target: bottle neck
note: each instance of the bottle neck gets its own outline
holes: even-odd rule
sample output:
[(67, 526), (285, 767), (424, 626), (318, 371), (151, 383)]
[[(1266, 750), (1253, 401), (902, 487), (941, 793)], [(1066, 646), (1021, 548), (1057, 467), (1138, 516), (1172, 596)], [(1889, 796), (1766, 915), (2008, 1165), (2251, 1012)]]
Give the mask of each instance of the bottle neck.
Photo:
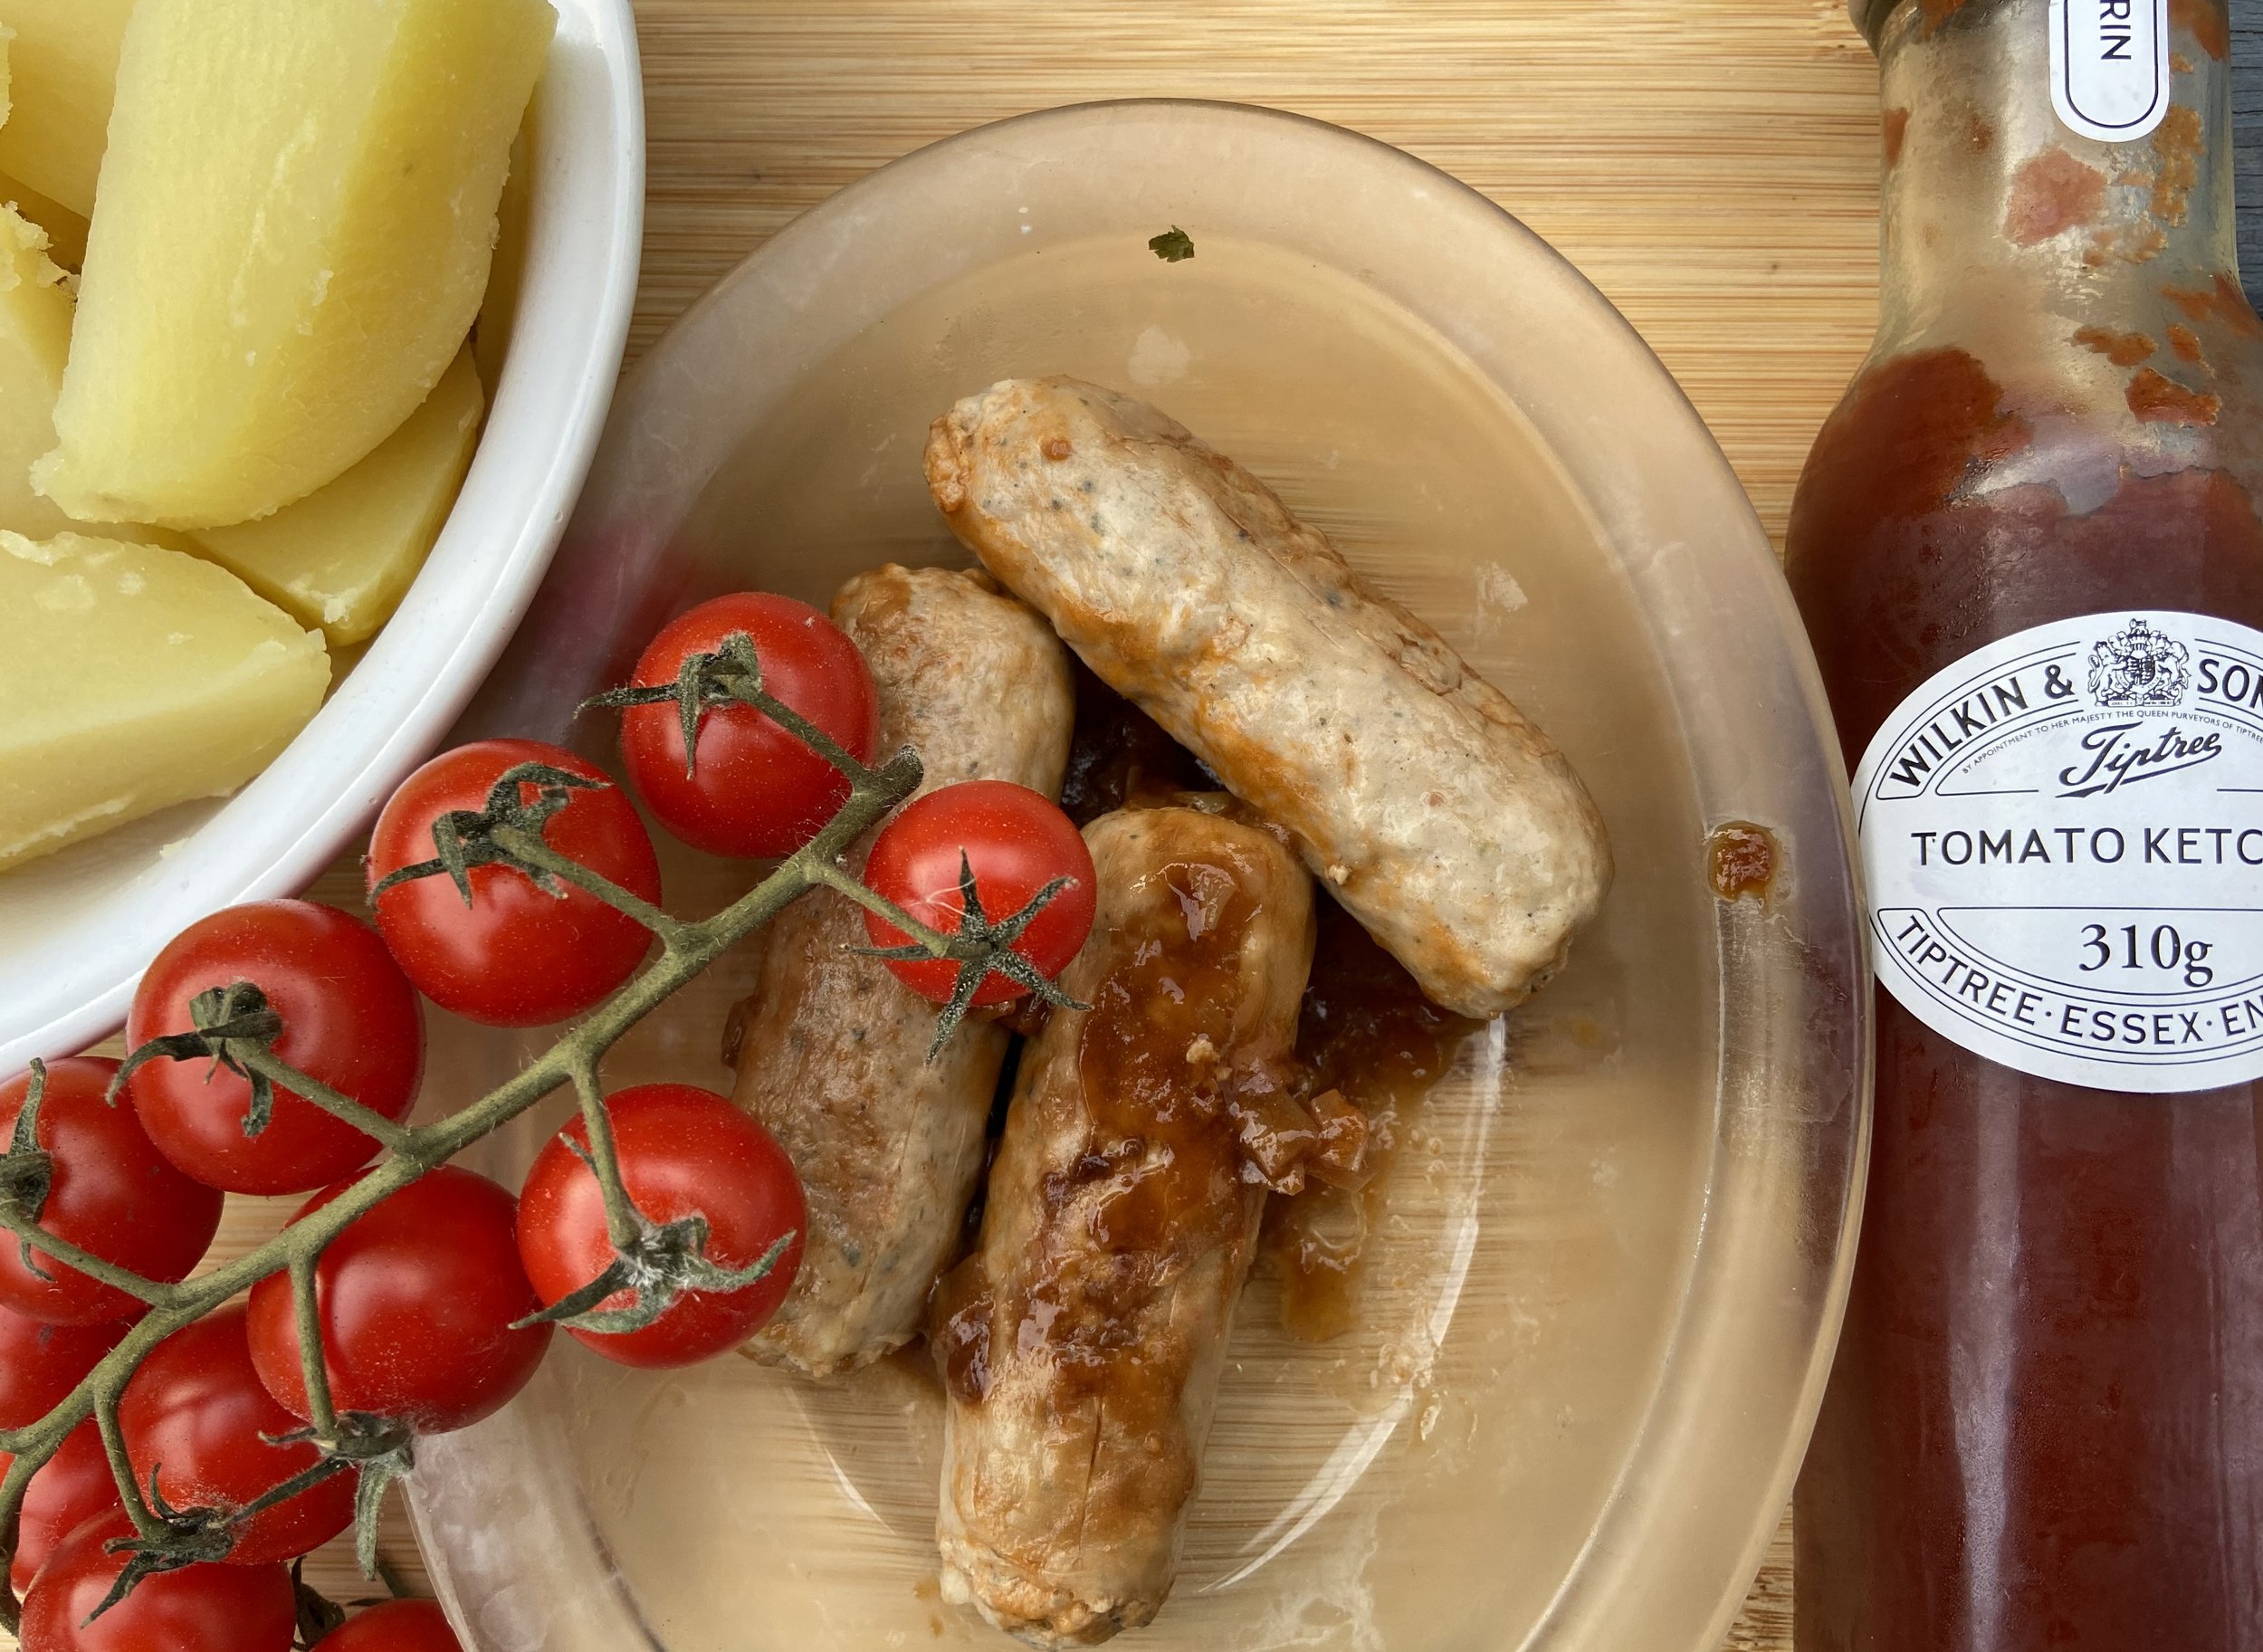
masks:
[[(2052, 0), (1904, 0), (1886, 17), (1879, 39), (1885, 158), (1882, 199), (1881, 348), (1957, 329), (1960, 314), (1981, 306), (2000, 317), (2009, 309), (2099, 323), (2153, 308), (2164, 283), (2207, 284), (2218, 272), (2235, 272), (2226, 0), (2168, 0), (2169, 107), (2151, 134), (2129, 142), (2105, 142), (2073, 131), (2053, 109)], [(2102, 10), (2102, 0), (2067, 0), (2067, 6)], [(2147, 12), (2158, 0), (2131, 0), (2134, 10)]]

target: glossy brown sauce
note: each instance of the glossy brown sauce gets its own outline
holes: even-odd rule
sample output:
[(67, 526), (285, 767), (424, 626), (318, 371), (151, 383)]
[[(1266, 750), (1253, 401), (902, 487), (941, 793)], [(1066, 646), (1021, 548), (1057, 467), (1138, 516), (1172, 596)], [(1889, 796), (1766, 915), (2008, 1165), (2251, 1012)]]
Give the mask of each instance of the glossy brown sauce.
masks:
[(1076, 717), (1061, 800), (1062, 808), (1082, 827), (1101, 816), (1132, 804), (1151, 802), (1171, 794), (1216, 791), (1219, 784), (1193, 756), (1181, 748), (1153, 720), (1112, 690), (1080, 661), (1071, 659), (1076, 693)]
[[(1147, 897), (1132, 903), (1131, 920), (1104, 941), (1116, 960), (1094, 988), (1076, 1034), (1076, 1082), (1090, 1132), (1081, 1155), (1046, 1172), (1012, 1332), (1025, 1352), (1040, 1341), (1068, 1399), (1105, 1393), (1112, 1416), (1135, 1416), (1141, 1404), (1175, 1405), (1176, 1361), (1147, 1361), (1139, 1349), (1149, 1306), (1201, 1256), (1234, 1242), (1268, 1187), (1302, 1184), (1304, 1167), (1323, 1151), (1322, 1126), (1289, 1091), (1294, 1073), (1286, 1028), (1272, 1040), (1248, 1023), (1254, 979), (1277, 963), (1252, 957), (1265, 919), (1257, 894), (1275, 875), (1246, 846), (1220, 840), (1204, 857), (1172, 860), (1149, 874)], [(937, 1303), (937, 1354), (947, 1385), (963, 1403), (979, 1403), (989, 1387), (997, 1303), (984, 1291), (979, 1257), (947, 1279)]]
[[(2001, 1068), (1931, 1032), (1882, 990), (1877, 998), (1876, 1114), (1863, 1235), (1838, 1360), (1798, 1494), (1798, 1640), (1804, 1652), (2249, 1652), (2263, 1644), (2263, 1590), (2251, 1523), (2263, 1474), (2263, 1317), (2227, 1305), (2263, 1275), (2263, 1121), (2256, 1085), (2165, 1098), (2077, 1088)], [(1793, 506), (1786, 571), (1809, 628), (1850, 764), (1904, 696), (1977, 646), (2030, 626), (2118, 607), (2194, 610), (2263, 626), (2263, 529), (2246, 490), (2220, 469), (2135, 473), (2095, 510), (2078, 514), (2048, 484), (1969, 492), (1976, 463), (2027, 446), (2032, 434), (1972, 355), (1938, 349), (1890, 360), (1865, 374), (1822, 429)], [(2173, 294), (2219, 352), (2257, 323), (2222, 286)]]
[(1717, 898), (1729, 902), (1749, 897), (1764, 901), (1771, 892), (1781, 861), (1781, 847), (1774, 834), (1764, 826), (1747, 821), (1730, 821), (1717, 826), (1707, 836), (1706, 855), (1708, 882)]
[(1333, 901), (1322, 899), (1317, 910), (1319, 939), (1312, 978), (1301, 1009), (1296, 1054), (1317, 1099), (1333, 1094), (1364, 1120), (1363, 1152), (1352, 1174), (1313, 1182), (1296, 1197), (1275, 1199), (1267, 1212), (1264, 1256), (1282, 1281), (1282, 1329), (1296, 1341), (1321, 1342), (1343, 1334), (1357, 1323), (1370, 1237), (1380, 1227), (1392, 1179), (1389, 1171), (1427, 1099), (1449, 1069), (1462, 1042), (1483, 1025), (1444, 1011), (1424, 998), (1409, 974)]

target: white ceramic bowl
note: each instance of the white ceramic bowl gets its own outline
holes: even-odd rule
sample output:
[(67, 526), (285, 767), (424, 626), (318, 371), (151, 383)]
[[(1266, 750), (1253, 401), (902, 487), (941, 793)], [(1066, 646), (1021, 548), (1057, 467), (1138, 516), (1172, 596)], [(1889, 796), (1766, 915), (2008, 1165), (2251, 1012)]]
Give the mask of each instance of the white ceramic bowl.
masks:
[(639, 61), (630, 0), (555, 0), (560, 19), (530, 133), (530, 207), (511, 345), (478, 453), (451, 519), (399, 611), (339, 682), (318, 715), (263, 773), (227, 800), (183, 805), (0, 876), (0, 1074), (81, 1048), (122, 1023), (134, 983), (154, 951), (188, 922), (233, 902), (297, 892), (333, 860), (454, 721), (511, 635), (549, 565), (587, 471), (618, 371), (636, 284), (643, 223), (644, 127)]

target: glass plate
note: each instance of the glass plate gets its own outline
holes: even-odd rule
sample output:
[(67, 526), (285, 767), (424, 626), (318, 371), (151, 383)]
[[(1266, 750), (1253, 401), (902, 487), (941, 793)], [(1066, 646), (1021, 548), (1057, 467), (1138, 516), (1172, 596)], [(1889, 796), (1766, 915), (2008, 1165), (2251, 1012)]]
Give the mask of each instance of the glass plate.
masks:
[[(1295, 117), (1211, 103), (1129, 103), (1059, 110), (969, 133), (874, 174), (785, 230), (683, 318), (624, 389), (568, 541), (472, 726), (607, 744), (570, 715), (672, 612), (719, 589), (767, 587), (822, 604), (848, 573), (883, 561), (963, 563), (925, 492), (919, 458), (929, 421), (996, 377), (1067, 371), (1146, 396), (1268, 480), (1384, 590), (1428, 619), (1555, 737), (1595, 791), (1620, 868), (1606, 914), (1545, 993), (1469, 1042), (1401, 1160), (1357, 1330), (1316, 1346), (1281, 1333), (1276, 1284), (1261, 1275), (1242, 1303), (1177, 1592), (1139, 1648), (1712, 1649), (1747, 1586), (1807, 1438), (1843, 1299), (1866, 1136), (1867, 992), (1848, 846), (1844, 775), (1800, 630), (1763, 537), (1723, 456), (1665, 371), (1609, 304), (1544, 244), (1474, 192), (1392, 148)], [(627, 1373), (561, 1344), (535, 1389), (493, 1422), (423, 1447), (415, 1511), (442, 1585), (482, 1652), (797, 1652), (1006, 1643), (937, 1596), (938, 1389), (909, 1358), (821, 1389), (729, 1358), (681, 1374)], [(747, 968), (728, 960), (616, 1051), (609, 1084), (665, 1076), (730, 1088), (717, 1044)], [(1704, 871), (1708, 830), (1734, 818), (1771, 828), (1785, 861), (1766, 901), (1717, 899)], [(450, 1105), (508, 1074), (541, 1039), (444, 1027), (427, 1069)], [(751, 871), (678, 854), (668, 864), (672, 905), (705, 912), (746, 886)], [(515, 1184), (563, 1102), (485, 1146), (482, 1168)], [(1197, 255), (1164, 264), (1145, 243), (1177, 225)]]

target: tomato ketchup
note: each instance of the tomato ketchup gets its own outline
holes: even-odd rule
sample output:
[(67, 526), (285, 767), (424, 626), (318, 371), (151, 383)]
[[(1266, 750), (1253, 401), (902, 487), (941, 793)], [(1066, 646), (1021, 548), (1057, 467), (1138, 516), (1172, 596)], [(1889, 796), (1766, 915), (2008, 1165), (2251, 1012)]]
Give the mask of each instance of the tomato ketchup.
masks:
[(1816, 440), (1790, 516), (1786, 569), (1814, 641), (1854, 778), (1878, 984), (1876, 1113), (1864, 1226), (1842, 1343), (1796, 1502), (1796, 1638), (1803, 1652), (2222, 1652), (2263, 1647), (2263, 708), (2262, 329), (2235, 275), (2225, 0), (1857, 0), (1882, 64), (1884, 176), (1880, 330), (1870, 356)]

